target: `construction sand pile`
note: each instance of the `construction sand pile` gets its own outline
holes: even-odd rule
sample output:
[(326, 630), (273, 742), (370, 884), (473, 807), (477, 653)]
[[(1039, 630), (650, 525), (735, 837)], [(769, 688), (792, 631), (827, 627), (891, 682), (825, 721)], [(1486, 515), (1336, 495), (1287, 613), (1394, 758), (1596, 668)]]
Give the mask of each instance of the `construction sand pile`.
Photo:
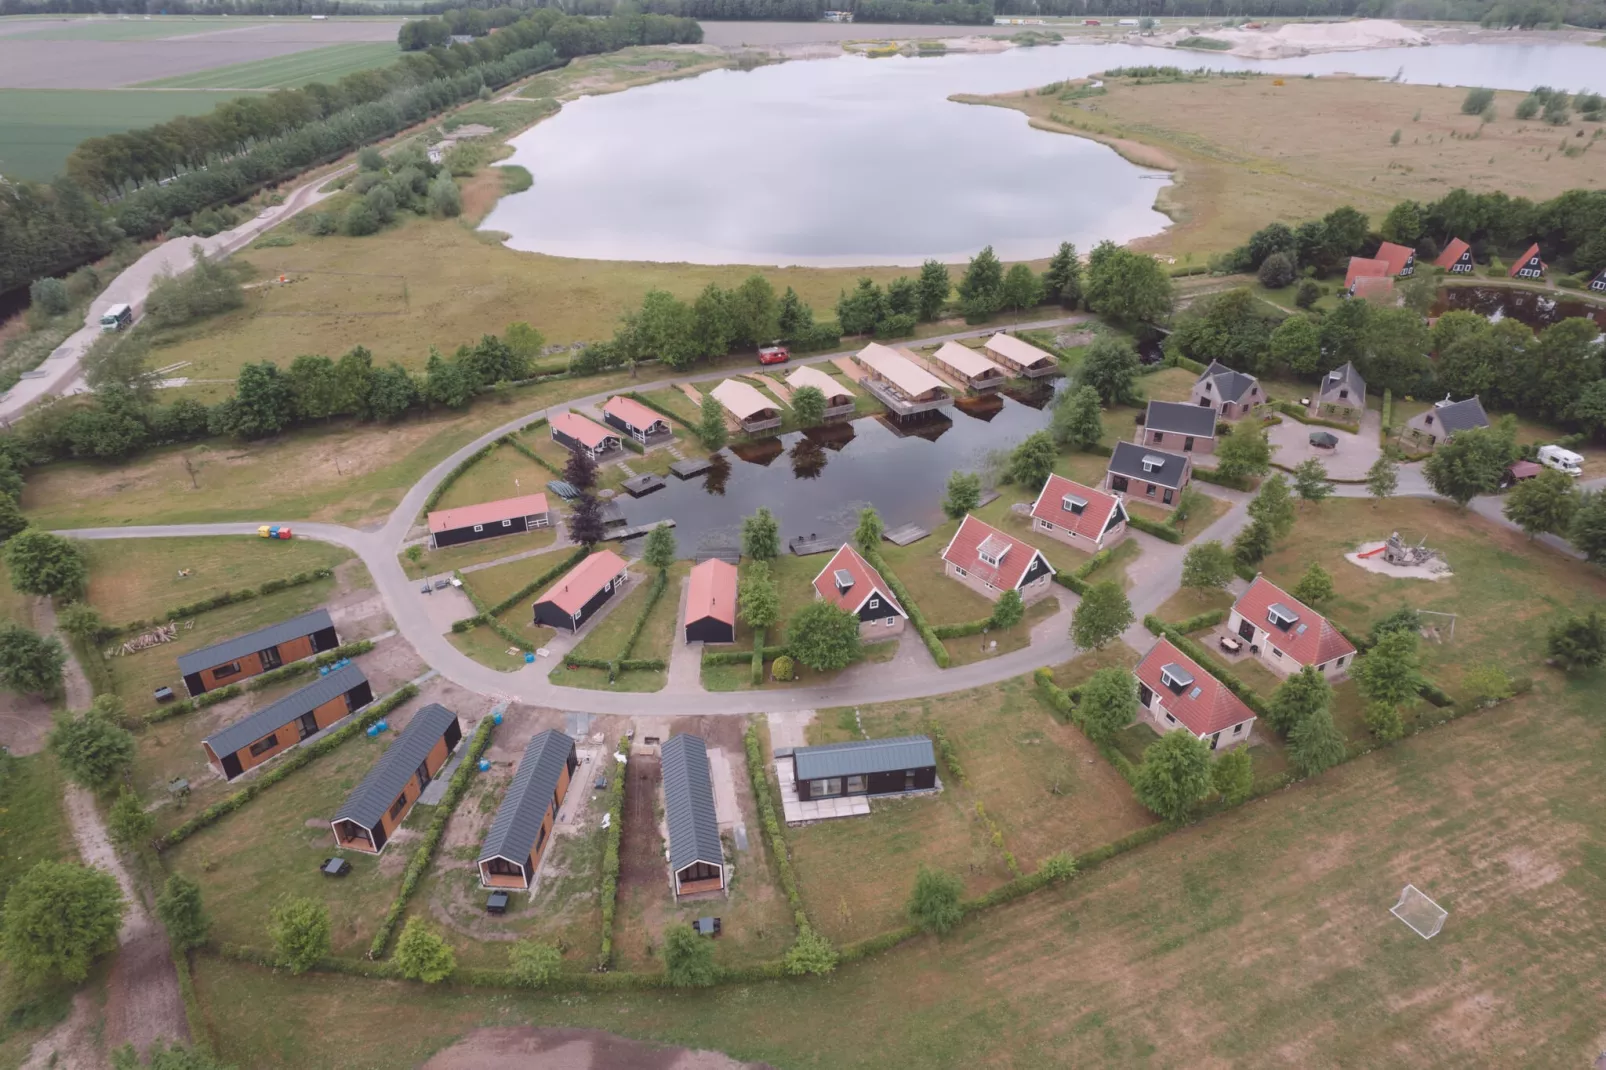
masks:
[[(1276, 59), (1321, 53), (1421, 45), (1429, 44), (1429, 38), (1420, 31), (1390, 20), (1365, 19), (1336, 23), (1287, 23), (1270, 30), (1211, 28), (1198, 34), (1231, 44), (1230, 54), (1254, 59)], [(1169, 45), (1196, 33), (1191, 29), (1152, 38), (1154, 43)]]

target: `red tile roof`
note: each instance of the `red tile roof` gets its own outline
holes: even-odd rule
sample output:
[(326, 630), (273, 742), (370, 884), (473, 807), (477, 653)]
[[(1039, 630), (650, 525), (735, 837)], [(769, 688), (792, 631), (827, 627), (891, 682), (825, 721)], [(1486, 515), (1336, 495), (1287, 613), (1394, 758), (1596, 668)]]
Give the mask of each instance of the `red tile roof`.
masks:
[(688, 625), (704, 619), (711, 618), (734, 626), (736, 621), (738, 574), (736, 566), (715, 557), (696, 564), (690, 571), (684, 624)]
[(1447, 271), (1451, 269), (1469, 249), (1469, 244), (1456, 237), (1449, 242), (1438, 259), (1434, 260), (1434, 266)]
[[(1224, 685), (1162, 637), (1156, 641), (1134, 670), (1136, 677), (1159, 697), (1164, 709), (1196, 736), (1207, 736), (1254, 718), (1254, 712)], [(1193, 678), (1193, 682), (1179, 694), (1161, 679), (1161, 668), (1169, 664), (1177, 666)]]
[(619, 436), (616, 431), (606, 428), (577, 413), (571, 411), (558, 414), (550, 418), (550, 425), (553, 431), (562, 432), (588, 448), (593, 449), (600, 447), (604, 441), (611, 438), (617, 440)]
[[(1539, 243), (1534, 243), (1518, 258), (1514, 261), (1508, 272), (1508, 277), (1517, 277), (1517, 273), (1525, 267), (1530, 260), (1540, 255)], [(1541, 260), (1540, 265), (1542, 271), (1547, 266)]]
[(1386, 298), (1394, 293), (1394, 279), (1390, 277), (1382, 277), (1364, 276), (1355, 280), (1353, 296), (1360, 299), (1369, 299), (1376, 300)]
[(540, 493), (428, 513), (428, 528), (433, 533), (490, 523), (498, 523), (503, 520), (545, 513), (549, 510), (546, 496)]
[[(957, 566), (1002, 590), (1017, 589), (1035, 557), (1043, 556), (1034, 548), (968, 514), (942, 554), (942, 559)], [(980, 560), (978, 549), (986, 540), (992, 540), (995, 547), (1008, 546), (996, 567)], [(1044, 564), (1053, 572), (1052, 566), (1043, 558)]]
[[(850, 544), (844, 544), (813, 580), (814, 589), (824, 599), (851, 613), (857, 614), (868, 598), (875, 594), (884, 599), (902, 616), (908, 616), (878, 571)], [(851, 574), (853, 581), (846, 591), (839, 591), (833, 574), (840, 569)]]
[(613, 396), (603, 405), (603, 412), (616, 417), (638, 430), (645, 431), (656, 423), (668, 424), (666, 418), (634, 399), (622, 396)]
[(1391, 276), (1397, 276), (1403, 271), (1414, 255), (1414, 250), (1409, 247), (1385, 241), (1380, 246), (1374, 259), (1384, 261), (1388, 266), (1387, 274)]
[[(1119, 503), (1119, 497), (1083, 485), (1056, 474), (1051, 474), (1030, 510), (1033, 517), (1072, 531), (1089, 540), (1096, 541), (1100, 538), (1111, 515)], [(1064, 508), (1064, 497), (1072, 494), (1088, 503), (1079, 515)]]
[(1353, 287), (1358, 279), (1366, 277), (1389, 277), (1392, 273), (1389, 268), (1389, 264), (1386, 260), (1357, 257), (1350, 257), (1345, 282), (1346, 289)]
[(570, 615), (575, 614), (612, 579), (626, 571), (627, 563), (614, 552), (606, 550), (593, 552), (539, 597), (538, 602), (549, 602)]
[[(1260, 575), (1235, 603), (1233, 609), (1256, 626), (1268, 632), (1274, 645), (1301, 665), (1320, 665), (1341, 656), (1354, 654), (1357, 650), (1326, 618), (1297, 600)], [(1268, 620), (1268, 608), (1278, 602), (1298, 615), (1298, 621), (1286, 632)]]

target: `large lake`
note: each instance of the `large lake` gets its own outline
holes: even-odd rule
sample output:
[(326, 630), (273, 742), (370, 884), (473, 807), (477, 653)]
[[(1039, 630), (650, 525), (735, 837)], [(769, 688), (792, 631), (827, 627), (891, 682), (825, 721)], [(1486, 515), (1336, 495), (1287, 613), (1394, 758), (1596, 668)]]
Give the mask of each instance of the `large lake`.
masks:
[(1293, 74), (1351, 72), (1429, 84), (1476, 85), (1523, 90), (1541, 83), (1571, 89), (1606, 89), (1606, 51), (1585, 45), (1500, 43), (1373, 50), (1265, 61), (1126, 45), (1075, 45), (940, 57), (795, 61), (748, 71), (726, 71), (580, 100), (515, 139), (511, 163), (526, 167), (536, 179), (531, 190), (502, 199), (482, 226), (507, 233), (515, 249), (581, 258), (767, 265), (912, 265), (930, 257), (958, 261), (990, 243), (1005, 260), (1045, 257), (1064, 239), (1084, 250), (1103, 238), (1122, 242), (1163, 229), (1168, 221), (1151, 207), (1165, 175), (1135, 167), (1095, 141), (1031, 130), (1019, 112), (951, 103), (950, 94), (1016, 91), (1123, 65), (1170, 64)]

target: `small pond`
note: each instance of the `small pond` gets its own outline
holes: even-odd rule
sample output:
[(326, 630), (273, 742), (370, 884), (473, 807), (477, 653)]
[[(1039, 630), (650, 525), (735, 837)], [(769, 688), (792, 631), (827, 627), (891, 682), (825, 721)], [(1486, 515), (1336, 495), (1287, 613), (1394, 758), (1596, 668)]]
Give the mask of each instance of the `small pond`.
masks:
[(1473, 311), (1496, 321), (1505, 318), (1512, 318), (1538, 331), (1567, 318), (1584, 317), (1591, 319), (1606, 332), (1606, 307), (1577, 298), (1561, 297), (1520, 288), (1496, 286), (1453, 286), (1441, 289), (1431, 313), (1435, 317), (1451, 310)]
[(888, 528), (910, 523), (934, 526), (942, 520), (940, 505), (951, 471), (979, 470), (991, 452), (1010, 449), (1049, 422), (1055, 385), (1043, 383), (1036, 394), (965, 400), (937, 417), (900, 426), (886, 416), (867, 417), (819, 429), (745, 441), (720, 452), (710, 472), (684, 481), (669, 475), (666, 487), (636, 500), (623, 493), (615, 499), (631, 526), (672, 517), (682, 555), (698, 550), (739, 546), (742, 519), (764, 505), (778, 517), (783, 541), (812, 534), (844, 539), (854, 526), (858, 509), (874, 504)]

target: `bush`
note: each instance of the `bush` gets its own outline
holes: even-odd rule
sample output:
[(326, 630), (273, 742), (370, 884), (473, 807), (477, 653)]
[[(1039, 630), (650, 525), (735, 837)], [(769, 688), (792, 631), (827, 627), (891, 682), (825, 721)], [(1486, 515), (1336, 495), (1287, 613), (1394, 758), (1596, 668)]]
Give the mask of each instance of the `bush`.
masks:
[(559, 948), (552, 944), (527, 939), (517, 941), (509, 948), (509, 972), (517, 983), (526, 987), (537, 988), (547, 985), (560, 975), (562, 954)]
[(59, 278), (43, 278), (33, 282), (29, 289), (31, 306), (46, 316), (56, 316), (63, 315), (69, 311), (71, 306), (71, 299), (66, 283)]
[(102, 700), (96, 700), (99, 705), (80, 715), (59, 720), (49, 734), (49, 746), (70, 779), (84, 787), (97, 791), (119, 778), (133, 765), (135, 746), (132, 734), (114, 722)]
[(961, 901), (963, 886), (959, 877), (941, 870), (928, 868), (921, 864), (906, 909), (911, 922), (926, 931), (941, 934), (947, 933), (960, 921), (964, 913)]
[(1068, 852), (1060, 852), (1046, 858), (1040, 866), (1039, 873), (1048, 881), (1058, 883), (1073, 878), (1078, 868), (1077, 860)]
[(328, 910), (321, 902), (305, 897), (287, 896), (274, 907), (270, 915), (269, 934), (275, 948), (277, 964), (289, 969), (292, 974), (301, 974), (310, 969), (328, 954), (330, 948), (331, 924)]
[(663, 954), (666, 978), (670, 984), (679, 987), (706, 987), (713, 984), (717, 975), (711, 941), (698, 935), (687, 923), (677, 923), (666, 927), (663, 936)]
[(15, 880), (6, 896), (0, 928), (0, 940), (6, 960), (17, 973), (38, 983), (60, 980), (76, 984), (86, 978), (93, 960), (117, 947), (117, 935), (125, 904), (115, 877), (102, 870), (75, 863), (40, 861)]
[(154, 325), (167, 327), (178, 326), (223, 313), (243, 306), (245, 299), (238, 272), (234, 267), (208, 258), (197, 247), (192, 267), (182, 275), (168, 275), (157, 278), (146, 301), (146, 318)]
[(1294, 263), (1287, 253), (1278, 252), (1270, 255), (1262, 263), (1259, 269), (1258, 278), (1263, 287), (1274, 290), (1283, 288), (1293, 283), (1296, 276)]
[(154, 826), (154, 818), (147, 813), (140, 798), (125, 786), (119, 790), (118, 797), (109, 809), (107, 821), (108, 832), (114, 842), (127, 849), (134, 849), (149, 836)]
[(416, 916), (408, 920), (398, 941), (394, 958), (396, 966), (403, 977), (434, 984), (445, 980), (455, 969), (455, 955), (440, 934), (421, 918)]
[(156, 912), (165, 927), (174, 946), (181, 950), (188, 950), (203, 945), (206, 941), (210, 924), (203, 907), (200, 886), (194, 881), (176, 872), (168, 877), (156, 901)]
[[(621, 838), (626, 779), (624, 766), (615, 761), (608, 790), (609, 825), (605, 847), (601, 892), (602, 914), (602, 934), (598, 968), (605, 969), (610, 965), (617, 900), (617, 889), (620, 870), (619, 854)], [(621, 739), (619, 753), (623, 753), (628, 744)]]
[(785, 972), (792, 975), (825, 975), (833, 972), (839, 960), (839, 955), (828, 939), (808, 925), (801, 928), (793, 945), (786, 953), (783, 962)]
[(771, 671), (772, 677), (777, 681), (791, 681), (795, 674), (795, 663), (791, 657), (783, 655), (776, 658), (772, 664)]

